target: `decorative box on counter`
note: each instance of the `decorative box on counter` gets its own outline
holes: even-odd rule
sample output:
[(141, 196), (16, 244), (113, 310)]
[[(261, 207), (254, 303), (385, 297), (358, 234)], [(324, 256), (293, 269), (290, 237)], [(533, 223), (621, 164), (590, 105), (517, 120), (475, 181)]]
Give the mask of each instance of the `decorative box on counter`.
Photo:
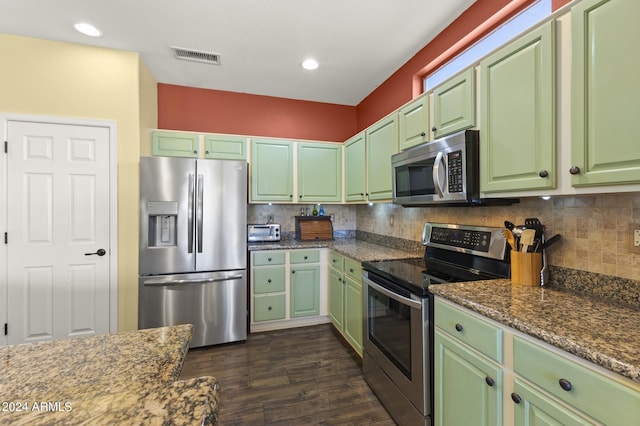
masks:
[(295, 236), (296, 240), (301, 241), (328, 240), (333, 240), (333, 228), (331, 218), (330, 216), (295, 216)]

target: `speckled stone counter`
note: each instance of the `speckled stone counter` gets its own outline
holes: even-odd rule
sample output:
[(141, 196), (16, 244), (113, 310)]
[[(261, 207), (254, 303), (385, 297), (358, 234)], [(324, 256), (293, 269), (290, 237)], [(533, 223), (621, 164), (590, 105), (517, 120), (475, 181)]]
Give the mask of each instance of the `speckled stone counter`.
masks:
[(508, 280), (490, 280), (442, 285), (433, 285), (428, 288), (431, 292), (506, 325), (635, 381), (640, 382), (640, 307), (590, 295), (549, 288), (514, 285)]
[(371, 261), (399, 259), (416, 258), (422, 257), (425, 252), (413, 250), (396, 248), (368, 242), (353, 238), (343, 238), (327, 241), (307, 241), (285, 240), (275, 243), (256, 243), (248, 245), (248, 251), (271, 250), (283, 250), (317, 248), (330, 248), (344, 255), (360, 262)]
[(193, 331), (193, 325), (177, 326), (102, 335), (83, 338), (17, 345), (0, 348), (2, 367), (0, 382), (0, 424), (24, 425), (67, 424), (79, 425), (124, 424), (216, 424), (218, 409), (218, 385), (213, 377), (204, 377), (182, 381), (178, 379)]

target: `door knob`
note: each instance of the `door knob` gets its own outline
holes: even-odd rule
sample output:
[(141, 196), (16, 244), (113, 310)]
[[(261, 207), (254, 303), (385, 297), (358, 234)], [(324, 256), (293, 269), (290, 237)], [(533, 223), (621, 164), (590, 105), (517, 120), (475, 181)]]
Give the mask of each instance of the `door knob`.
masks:
[(92, 253), (85, 253), (85, 256), (93, 255), (104, 256), (106, 254), (106, 250), (102, 249), (98, 249), (96, 252)]

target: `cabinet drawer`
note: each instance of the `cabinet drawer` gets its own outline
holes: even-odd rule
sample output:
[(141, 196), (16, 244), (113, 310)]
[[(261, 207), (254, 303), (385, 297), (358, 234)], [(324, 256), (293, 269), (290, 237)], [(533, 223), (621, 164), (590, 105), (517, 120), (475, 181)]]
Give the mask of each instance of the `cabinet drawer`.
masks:
[(329, 265), (333, 268), (342, 271), (344, 270), (344, 256), (336, 252), (332, 251), (330, 253)]
[(538, 345), (515, 336), (513, 344), (514, 369), (515, 373), (529, 380), (554, 396), (577, 408), (585, 413), (606, 424), (636, 424), (640, 416), (640, 393), (599, 373)]
[(254, 322), (284, 319), (285, 317), (285, 294), (279, 294), (277, 295), (263, 295), (254, 297)]
[(295, 250), (290, 252), (290, 263), (294, 264), (303, 263), (318, 263), (320, 260), (320, 254), (319, 250)]
[(285, 251), (268, 251), (266, 252), (261, 252), (253, 253), (253, 266), (272, 265), (284, 265), (285, 261)]
[(435, 325), (464, 342), (485, 355), (502, 364), (503, 354), (502, 331), (501, 329), (457, 308), (451, 306), (437, 299), (435, 305)]
[(362, 278), (362, 268), (361, 263), (355, 260), (348, 258), (344, 258), (344, 270), (346, 274), (350, 276), (355, 280), (361, 282)]
[(285, 291), (285, 271), (284, 267), (265, 267), (254, 269), (253, 276), (253, 284), (254, 294), (280, 292)]

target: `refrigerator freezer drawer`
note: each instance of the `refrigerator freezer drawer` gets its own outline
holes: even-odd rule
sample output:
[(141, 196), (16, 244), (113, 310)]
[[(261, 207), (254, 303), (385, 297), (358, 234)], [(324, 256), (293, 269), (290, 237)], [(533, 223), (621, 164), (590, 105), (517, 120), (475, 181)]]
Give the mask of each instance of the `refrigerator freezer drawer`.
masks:
[(147, 276), (139, 278), (139, 329), (190, 323), (194, 325), (194, 333), (189, 347), (197, 347), (246, 340), (247, 336), (247, 285), (246, 270), (218, 272)]

